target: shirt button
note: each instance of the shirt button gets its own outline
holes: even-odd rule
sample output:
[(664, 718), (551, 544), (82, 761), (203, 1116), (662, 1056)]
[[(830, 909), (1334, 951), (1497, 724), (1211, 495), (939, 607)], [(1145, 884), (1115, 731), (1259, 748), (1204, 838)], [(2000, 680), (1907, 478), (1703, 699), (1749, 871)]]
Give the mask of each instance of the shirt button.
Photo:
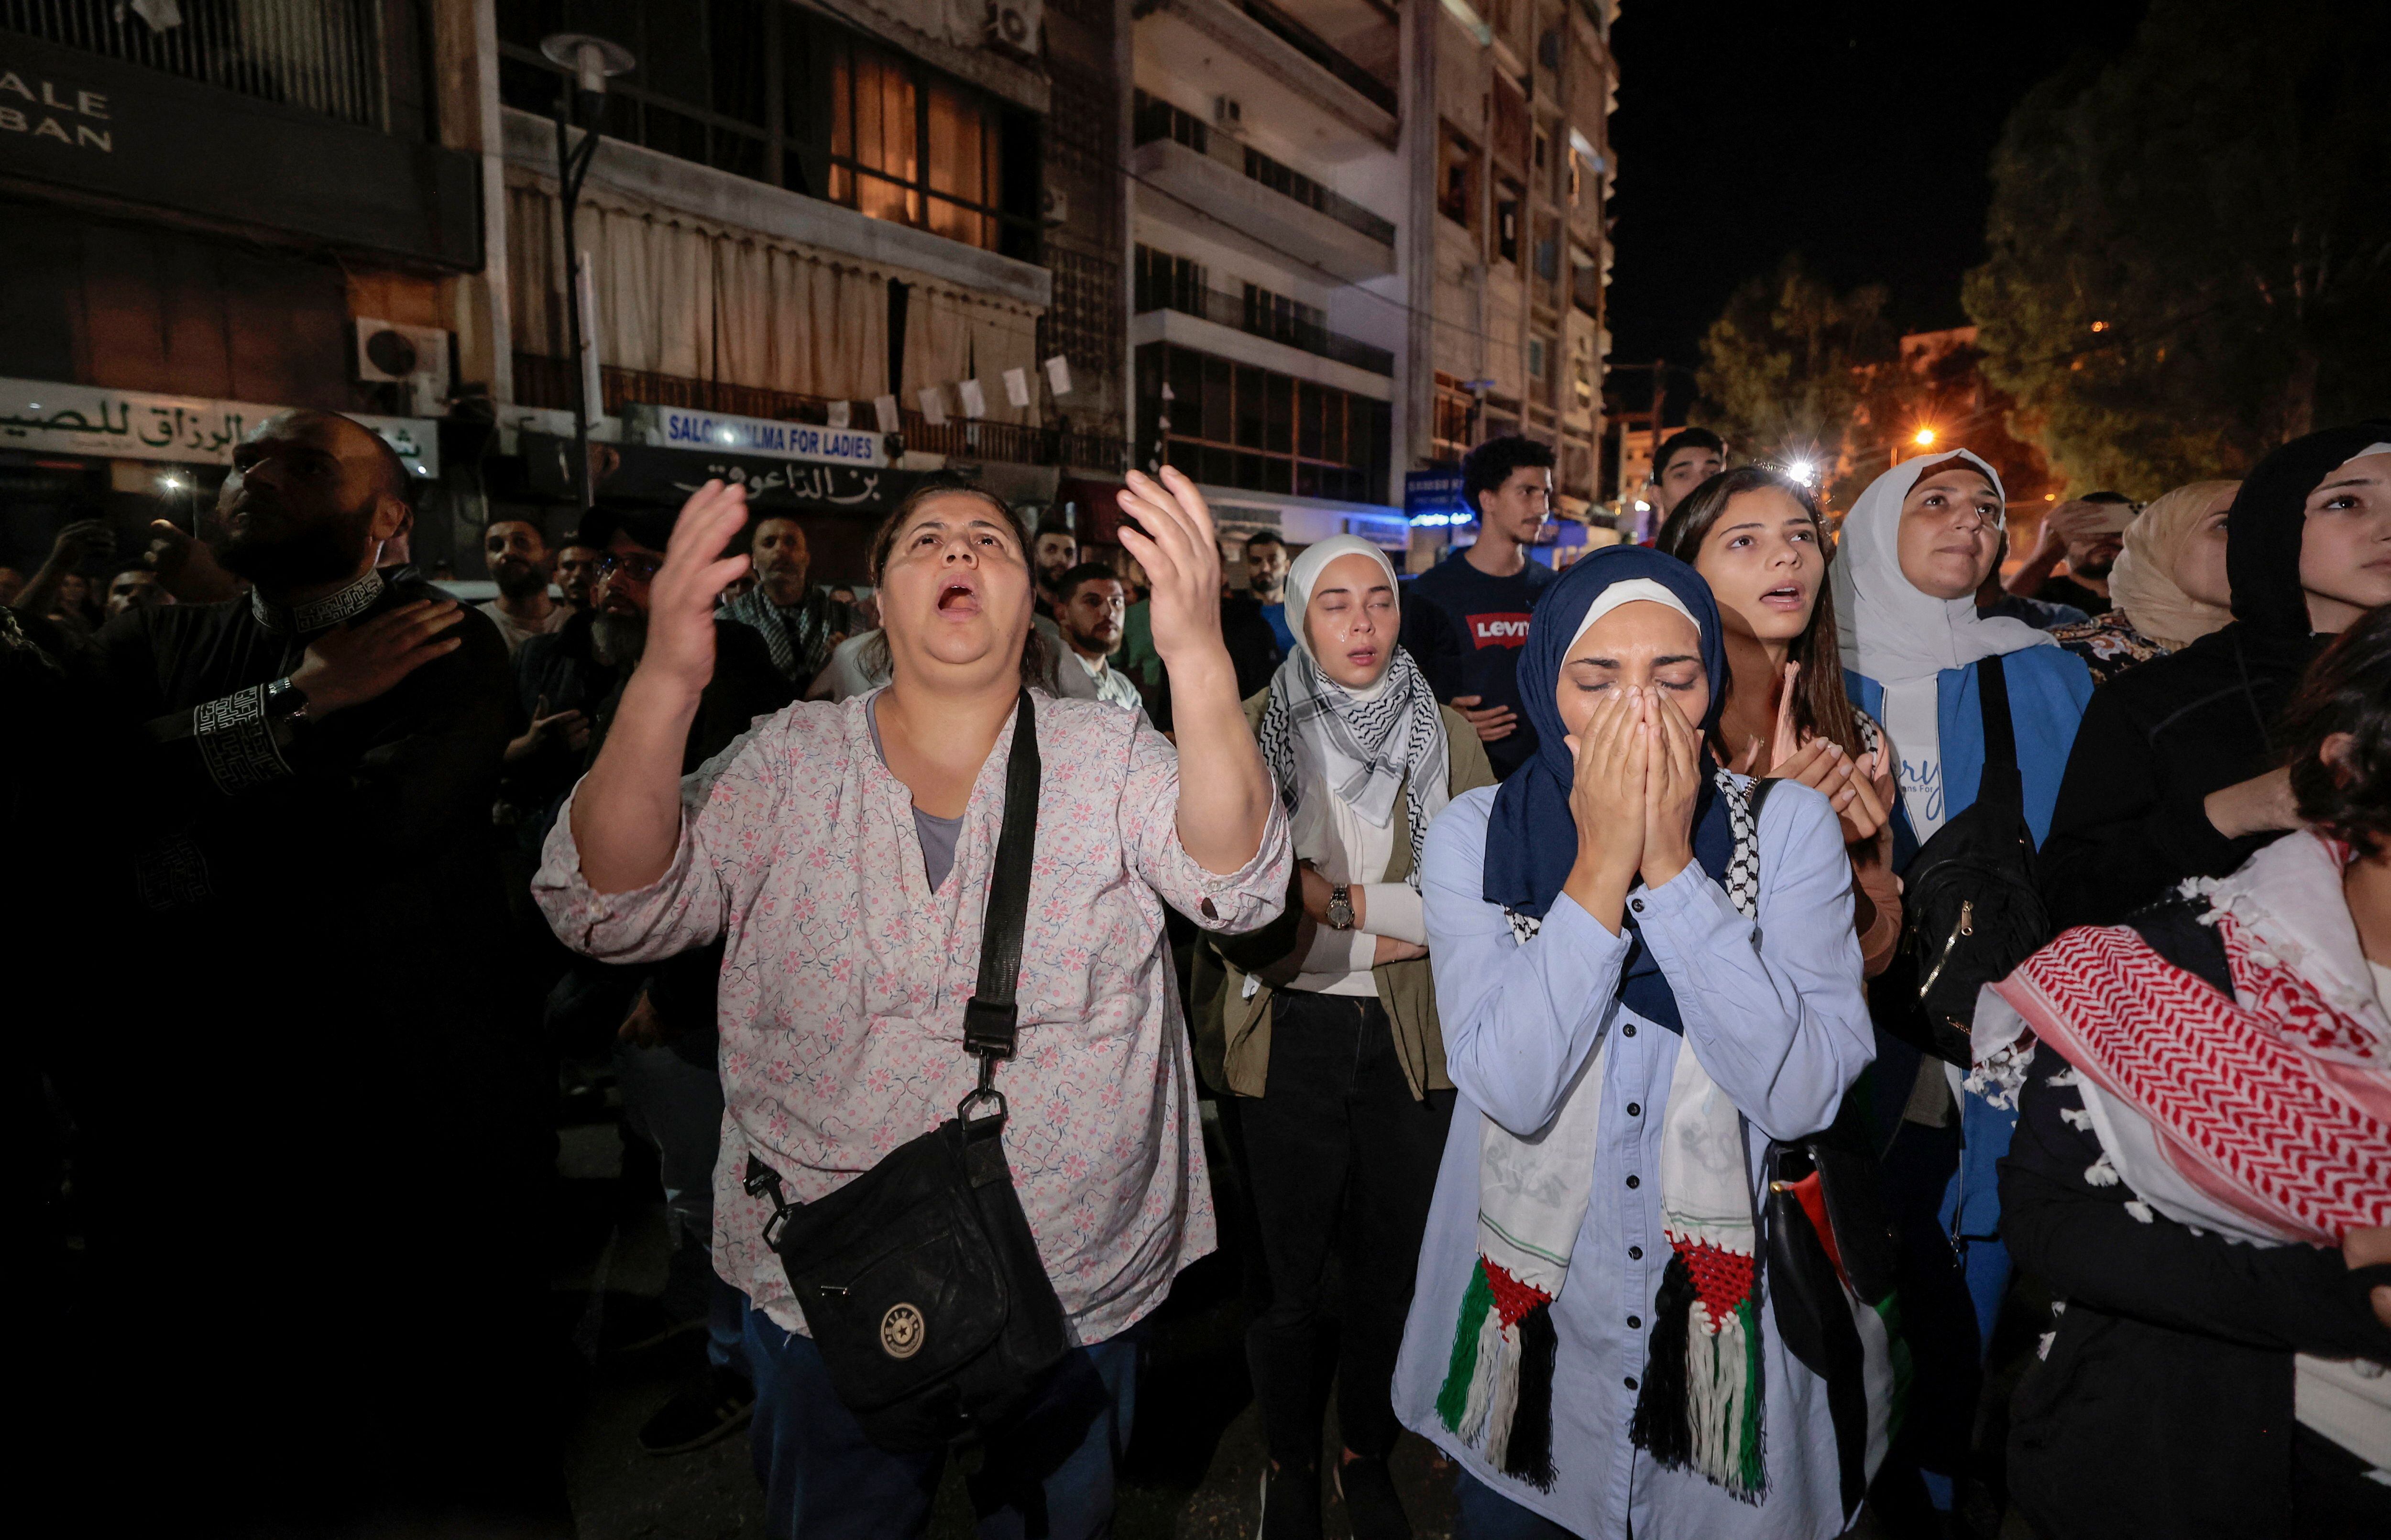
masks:
[(1631, 1116), (1640, 1116), (1640, 1103), (1631, 1102), (1626, 1106), (1625, 1111)]
[(1628, 1249), (1628, 1254), (1631, 1260), (1640, 1260), (1644, 1254), (1640, 1246), (1631, 1245)]
[(1622, 1024), (1622, 1032), (1624, 1036), (1631, 1038), (1635, 1036), (1637, 1029), (1633, 1022)]
[(1626, 1185), (1632, 1189), (1640, 1187), (1640, 1178), (1635, 1174), (1629, 1174), (1625, 1180)]
[(1640, 898), (1631, 901), (1631, 909), (1637, 913), (1645, 911), (1645, 903)]
[(1638, 1389), (1637, 1381), (1635, 1377), (1624, 1377), (1624, 1387), (1632, 1392)]
[(1641, 1324), (1639, 1316), (1632, 1314), (1627, 1317), (1626, 1325), (1632, 1329), (1640, 1329)]

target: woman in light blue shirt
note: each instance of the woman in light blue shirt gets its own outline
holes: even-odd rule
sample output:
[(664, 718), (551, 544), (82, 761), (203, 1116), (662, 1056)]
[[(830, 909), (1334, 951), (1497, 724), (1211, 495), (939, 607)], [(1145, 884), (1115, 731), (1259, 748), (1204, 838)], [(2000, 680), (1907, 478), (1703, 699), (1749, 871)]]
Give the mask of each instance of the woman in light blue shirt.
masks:
[(1777, 783), (1753, 826), (1747, 779), (1721, 772), (1702, 749), (1726, 674), (1715, 604), (1693, 569), (1651, 550), (1610, 547), (1578, 562), (1539, 601), (1519, 666), (1521, 689), (1541, 748), (1505, 785), (1458, 796), (1428, 833), (1422, 886), (1455, 1106), (1394, 1388), (1398, 1416), (1461, 1463), (1462, 1534), (1472, 1540), (1515, 1535), (1831, 1537), (1848, 1527), (1825, 1384), (1788, 1352), (1753, 1276), (1765, 1147), (1824, 1128), (1872, 1053), (1844, 849), (1834, 812), (1816, 791)]

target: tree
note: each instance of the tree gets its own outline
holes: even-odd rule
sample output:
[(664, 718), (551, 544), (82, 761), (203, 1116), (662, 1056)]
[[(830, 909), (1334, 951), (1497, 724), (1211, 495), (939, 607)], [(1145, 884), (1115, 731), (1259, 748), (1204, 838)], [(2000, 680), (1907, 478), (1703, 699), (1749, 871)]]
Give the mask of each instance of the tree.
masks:
[(1867, 367), (1894, 358), (1896, 336), (1883, 315), (1887, 293), (1873, 284), (1840, 295), (1806, 268), (1798, 253), (1788, 255), (1773, 273), (1750, 279), (1737, 289), (1701, 340), (1702, 364), (1696, 378), (1703, 401), (1695, 415), (1722, 434), (1736, 453), (1751, 459), (1835, 465), (1845, 459), (1846, 439), (1867, 384)]
[(2078, 66), (2036, 88), (2012, 114), (1993, 161), (1987, 261), (1966, 277), (1963, 293), (1994, 378), (2041, 421), (2051, 457), (2077, 485), (2103, 484), (2148, 497), (2186, 481), (2242, 472), (2272, 446), (2315, 427), (2379, 411), (2391, 396), (2391, 98), (2377, 78), (2391, 44), (2391, 8), (2378, 0), (2294, 0), (2260, 9), (2231, 0), (2154, 0), (2130, 48), (2111, 66)]

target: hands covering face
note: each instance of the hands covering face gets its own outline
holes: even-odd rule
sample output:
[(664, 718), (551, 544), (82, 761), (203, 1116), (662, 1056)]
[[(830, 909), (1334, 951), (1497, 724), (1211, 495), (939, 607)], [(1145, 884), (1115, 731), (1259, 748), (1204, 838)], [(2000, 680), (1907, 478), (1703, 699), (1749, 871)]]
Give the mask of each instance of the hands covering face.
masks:
[(1593, 851), (1598, 870), (1623, 886), (1640, 874), (1647, 886), (1661, 886), (1691, 863), (1692, 814), (1700, 786), (1700, 734), (1664, 690), (1618, 686), (1597, 703), (1582, 733), (1565, 739), (1576, 762), (1570, 801), (1582, 851)]

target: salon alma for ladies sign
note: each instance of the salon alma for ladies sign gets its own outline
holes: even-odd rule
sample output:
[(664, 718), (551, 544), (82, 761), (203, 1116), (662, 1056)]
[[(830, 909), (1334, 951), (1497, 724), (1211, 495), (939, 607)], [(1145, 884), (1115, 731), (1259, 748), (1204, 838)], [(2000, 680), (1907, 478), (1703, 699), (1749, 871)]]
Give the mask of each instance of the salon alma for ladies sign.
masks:
[(757, 456), (854, 467), (885, 467), (889, 464), (883, 435), (878, 433), (647, 405), (627, 405), (624, 409), (626, 441), (655, 447)]

